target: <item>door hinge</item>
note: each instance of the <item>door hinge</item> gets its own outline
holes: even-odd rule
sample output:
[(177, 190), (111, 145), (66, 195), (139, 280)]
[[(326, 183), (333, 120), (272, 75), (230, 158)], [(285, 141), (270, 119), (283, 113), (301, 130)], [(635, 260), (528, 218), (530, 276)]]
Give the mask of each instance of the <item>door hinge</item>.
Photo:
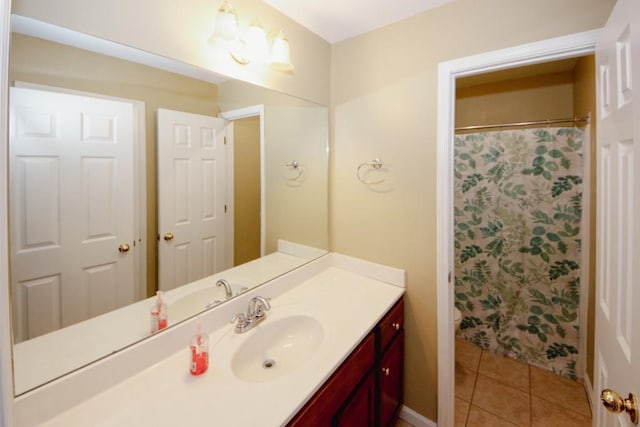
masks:
[(224, 208), (224, 213), (227, 213), (227, 206), (225, 203)]
[(448, 275), (448, 283), (451, 283), (452, 279), (452, 272), (449, 272)]
[(225, 135), (224, 140), (224, 145), (227, 145), (227, 138)]

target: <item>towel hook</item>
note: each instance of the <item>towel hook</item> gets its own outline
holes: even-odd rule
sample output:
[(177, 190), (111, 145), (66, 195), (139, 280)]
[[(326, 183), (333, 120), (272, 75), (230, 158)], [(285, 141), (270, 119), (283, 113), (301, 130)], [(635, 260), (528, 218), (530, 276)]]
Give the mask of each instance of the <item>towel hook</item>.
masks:
[(300, 179), (304, 171), (304, 169), (297, 160), (294, 160), (289, 163), (285, 164), (285, 167), (288, 167), (298, 171), (298, 173), (295, 177), (289, 178), (286, 179), (291, 180), (296, 180)]
[(361, 174), (361, 169), (365, 166), (372, 166), (373, 170), (377, 170), (381, 168), (383, 164), (381, 158), (376, 158), (371, 161), (362, 163), (358, 167), (356, 173), (358, 180), (365, 184), (378, 184), (383, 182), (384, 178), (374, 181), (369, 181), (363, 178)]

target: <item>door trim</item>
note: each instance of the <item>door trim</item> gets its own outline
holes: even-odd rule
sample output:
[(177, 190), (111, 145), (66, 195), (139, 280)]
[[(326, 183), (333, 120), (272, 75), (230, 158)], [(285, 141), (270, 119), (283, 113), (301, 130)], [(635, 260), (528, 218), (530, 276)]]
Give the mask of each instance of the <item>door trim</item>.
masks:
[[(260, 120), (260, 199), (260, 255), (265, 257), (266, 247), (266, 182), (265, 135), (265, 116), (263, 103), (253, 106), (221, 112), (218, 117), (231, 121), (245, 118), (258, 116)], [(230, 228), (227, 235), (230, 236), (231, 244), (227, 246), (233, 249), (233, 217), (234, 209), (233, 186), (233, 141), (231, 141), (231, 145), (227, 151), (227, 164), (228, 199), (230, 202), (230, 212), (229, 219), (227, 223)], [(233, 257), (233, 250), (231, 250), (231, 257)]]
[[(14, 418), (13, 395), (12, 351), (9, 280), (9, 249), (8, 244), (9, 240), (8, 201), (8, 186), (3, 184), (0, 188), (0, 294), (0, 351), (0, 427), (7, 427), (13, 425)], [(0, 0), (0, 82), (8, 82), (8, 74), (11, 4), (11, 0)], [(8, 165), (8, 90), (1, 90), (0, 95), (0, 164)], [(8, 173), (7, 167), (2, 165), (1, 169), (5, 184)]]
[[(454, 290), (448, 279), (450, 272), (452, 284), (453, 280), (454, 253), (453, 246), (453, 144), (455, 109), (455, 84), (456, 78), (538, 63), (593, 54), (600, 30), (588, 31), (466, 57), (440, 63), (438, 67), (437, 165), (437, 306), (441, 308), (437, 312), (438, 374), (438, 425), (448, 426), (454, 424), (455, 344), (454, 337), (454, 317), (453, 312)], [(581, 283), (581, 293), (585, 289), (586, 283)], [(587, 301), (581, 299), (581, 314), (582, 304)]]

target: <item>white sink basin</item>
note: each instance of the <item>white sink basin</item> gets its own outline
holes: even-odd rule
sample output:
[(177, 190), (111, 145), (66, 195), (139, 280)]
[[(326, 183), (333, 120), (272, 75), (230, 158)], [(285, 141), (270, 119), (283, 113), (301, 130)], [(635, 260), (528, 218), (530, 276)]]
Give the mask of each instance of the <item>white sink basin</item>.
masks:
[(168, 319), (171, 324), (185, 319), (208, 308), (212, 307), (225, 300), (226, 296), (224, 288), (222, 287), (211, 286), (188, 294), (179, 298), (172, 302), (168, 300)]
[(246, 332), (247, 338), (237, 348), (231, 359), (231, 370), (237, 378), (250, 382), (265, 382), (292, 372), (302, 366), (313, 357), (314, 353), (324, 339), (324, 329), (321, 323), (313, 317), (306, 315), (293, 315), (272, 319), (267, 315), (266, 319), (253, 329)]

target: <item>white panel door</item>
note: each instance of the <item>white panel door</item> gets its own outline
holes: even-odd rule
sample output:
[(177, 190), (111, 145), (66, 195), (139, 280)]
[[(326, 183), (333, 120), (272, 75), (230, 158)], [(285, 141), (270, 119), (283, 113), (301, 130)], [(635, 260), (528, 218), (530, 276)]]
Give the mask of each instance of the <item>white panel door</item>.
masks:
[(228, 268), (225, 253), (225, 218), (226, 186), (225, 119), (175, 111), (158, 109), (158, 159), (159, 289), (169, 290)]
[[(87, 319), (134, 302), (133, 251), (133, 113), (131, 104), (88, 97), (20, 88), (10, 88), (10, 207), (11, 273), (15, 340), (19, 342)], [(121, 243), (128, 243), (132, 249), (128, 252), (119, 252)]]
[[(640, 3), (636, 0), (619, 0), (604, 30), (596, 51), (598, 120), (597, 255), (596, 328), (595, 381), (595, 393), (599, 395), (605, 389), (611, 389), (625, 399), (632, 393), (640, 397), (640, 163), (640, 106), (634, 97), (640, 86)], [(594, 426), (633, 426), (630, 416), (624, 412), (615, 414), (606, 410), (595, 396)]]

